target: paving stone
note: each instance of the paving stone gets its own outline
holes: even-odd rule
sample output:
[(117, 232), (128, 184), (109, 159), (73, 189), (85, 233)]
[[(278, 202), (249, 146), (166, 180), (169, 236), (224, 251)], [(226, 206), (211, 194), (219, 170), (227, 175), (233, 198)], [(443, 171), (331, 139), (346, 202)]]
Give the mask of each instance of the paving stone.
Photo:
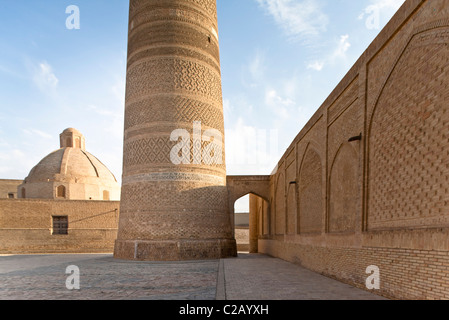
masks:
[[(238, 258), (218, 260), (175, 262), (141, 262), (118, 260), (109, 255), (44, 255), (22, 256), (0, 256), (0, 300), (216, 300), (340, 300), (344, 299), (359, 300), (374, 300), (383, 298), (369, 292), (355, 288), (315, 273), (290, 263), (263, 255), (239, 254)], [(71, 275), (65, 273), (69, 265), (76, 265), (80, 271), (80, 290), (67, 290), (66, 279)]]

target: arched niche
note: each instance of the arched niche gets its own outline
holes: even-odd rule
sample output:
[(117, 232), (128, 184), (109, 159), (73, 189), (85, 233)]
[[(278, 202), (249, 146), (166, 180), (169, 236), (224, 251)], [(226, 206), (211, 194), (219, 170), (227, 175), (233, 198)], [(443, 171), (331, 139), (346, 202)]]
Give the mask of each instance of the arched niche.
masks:
[(275, 235), (284, 235), (285, 233), (285, 181), (285, 177), (282, 172), (278, 177), (275, 192), (275, 221), (274, 227)]
[(341, 145), (336, 155), (331, 168), (329, 183), (329, 200), (328, 223), (328, 230), (330, 233), (343, 232), (354, 232), (360, 197), (358, 183), (359, 161), (358, 153), (351, 143), (347, 142)]
[(299, 234), (321, 233), (323, 226), (323, 215), (324, 211), (323, 200), (323, 187), (322, 185), (323, 169), (320, 155), (314, 148), (309, 145), (306, 150), (299, 172), (298, 191), (298, 212), (297, 230)]
[(369, 124), (368, 147), (368, 201), (367, 228), (373, 230), (394, 227), (408, 228), (439, 225), (448, 223), (447, 213), (449, 209), (447, 198), (447, 187), (449, 180), (449, 137), (448, 133), (449, 115), (449, 29), (446, 21), (446, 26), (432, 26), (427, 30), (420, 30), (410, 38), (393, 67), (377, 98)]

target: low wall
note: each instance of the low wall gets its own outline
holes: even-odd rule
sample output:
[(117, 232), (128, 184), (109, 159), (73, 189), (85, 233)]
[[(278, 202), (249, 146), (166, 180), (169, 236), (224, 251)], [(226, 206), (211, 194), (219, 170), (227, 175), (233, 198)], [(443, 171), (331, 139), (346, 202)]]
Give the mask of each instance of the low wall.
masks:
[(443, 229), (405, 230), (383, 233), (368, 233), (361, 235), (319, 235), (312, 237), (299, 236), (281, 239), (259, 239), (259, 246), (260, 252), (286, 260), (327, 276), (363, 289), (368, 290), (366, 282), (371, 273), (367, 273), (367, 268), (372, 265), (379, 268), (380, 288), (371, 292), (393, 299), (449, 299), (449, 253), (448, 249), (449, 228)]
[(11, 196), (14, 198), (18, 198), (17, 191), (18, 186), (23, 183), (23, 180), (16, 180), (0, 179), (0, 198), (7, 199)]
[[(15, 199), (16, 200), (0, 199), (0, 254), (25, 254), (48, 253), (112, 253), (117, 232), (119, 209), (119, 202), (105, 201), (71, 201)], [(53, 223), (52, 216), (68, 216), (68, 235), (53, 235)]]

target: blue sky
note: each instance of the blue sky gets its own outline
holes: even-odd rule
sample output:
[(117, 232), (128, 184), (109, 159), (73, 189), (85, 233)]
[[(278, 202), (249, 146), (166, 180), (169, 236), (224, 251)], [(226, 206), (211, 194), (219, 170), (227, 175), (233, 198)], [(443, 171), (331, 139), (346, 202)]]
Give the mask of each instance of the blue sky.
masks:
[[(125, 89), (128, 7), (128, 0), (0, 0), (0, 179), (24, 179), (36, 163), (59, 146), (59, 135), (65, 128), (75, 127), (85, 135), (87, 150), (99, 158), (120, 180), (122, 165), (124, 94)], [(217, 0), (226, 134), (226, 145), (228, 174), (270, 174), (281, 156), (297, 134), (405, 0)], [(67, 30), (66, 21), (69, 16), (66, 12), (68, 5), (76, 5), (80, 11), (80, 29)]]

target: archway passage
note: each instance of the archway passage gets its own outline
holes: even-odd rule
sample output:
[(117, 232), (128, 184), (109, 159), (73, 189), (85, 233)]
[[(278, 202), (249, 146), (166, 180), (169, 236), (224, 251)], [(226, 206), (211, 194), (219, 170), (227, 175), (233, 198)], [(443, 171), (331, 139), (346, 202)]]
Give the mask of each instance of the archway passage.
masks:
[[(227, 182), (229, 197), (229, 204), (231, 224), (233, 226), (237, 242), (239, 234), (245, 234), (241, 230), (240, 222), (236, 220), (236, 212), (243, 210), (236, 210), (235, 206), (236, 202), (243, 198), (248, 201), (247, 226), (249, 240), (247, 252), (254, 253), (258, 252), (258, 238), (269, 233), (268, 227), (269, 225), (269, 190), (270, 176), (227, 176)], [(246, 219), (243, 214), (241, 219)], [(249, 199), (245, 196), (249, 195)], [(243, 245), (241, 249), (245, 249)]]
[(250, 210), (249, 199), (250, 201), (249, 194), (240, 198), (235, 202), (234, 207), (234, 231), (237, 247), (238, 252), (250, 252), (249, 243), (250, 242), (249, 235), (249, 226), (250, 228), (249, 220)]
[(255, 194), (251, 193), (240, 198), (235, 202), (234, 209), (234, 229), (238, 252), (258, 253), (258, 242), (259, 238), (268, 235), (269, 216), (268, 211), (269, 206), (268, 201)]

